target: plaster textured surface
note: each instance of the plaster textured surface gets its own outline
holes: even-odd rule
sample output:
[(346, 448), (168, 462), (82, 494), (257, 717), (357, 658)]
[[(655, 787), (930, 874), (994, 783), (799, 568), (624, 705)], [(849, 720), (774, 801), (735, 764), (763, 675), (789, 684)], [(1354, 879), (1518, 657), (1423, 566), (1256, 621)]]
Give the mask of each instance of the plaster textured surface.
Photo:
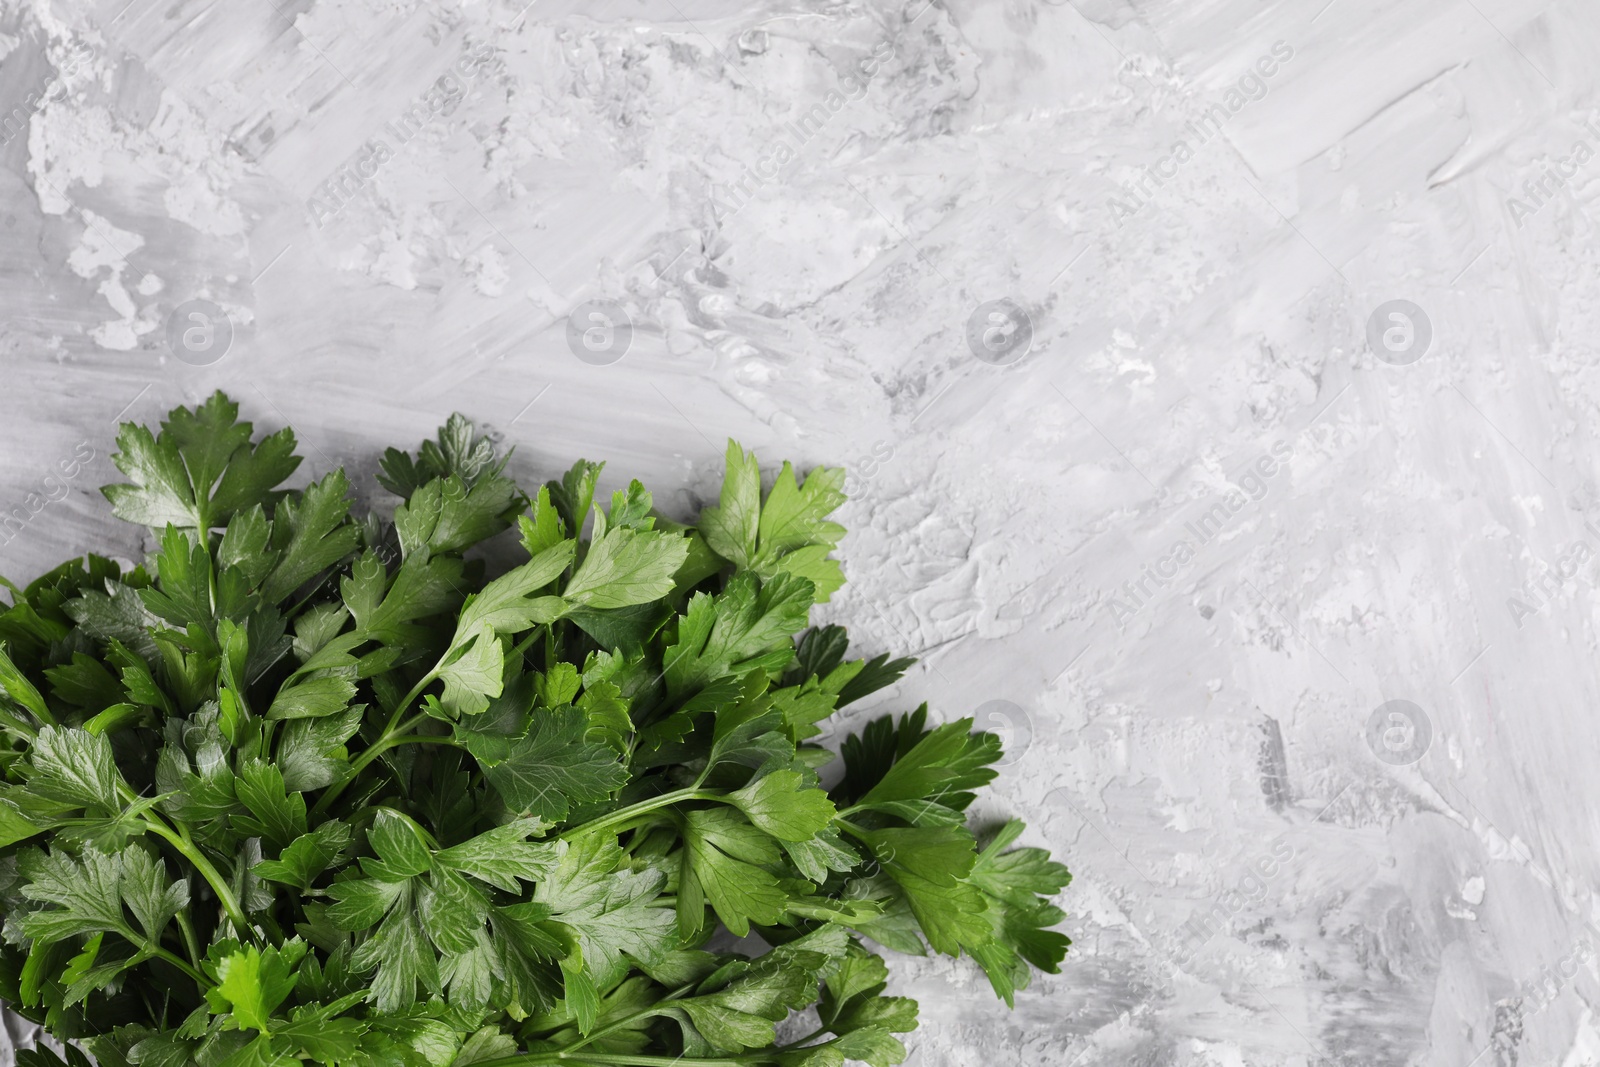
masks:
[[(728, 435), (776, 460), (852, 467), (846, 588), (827, 609), (868, 650), (921, 655), (921, 666), (850, 719), (916, 706), (1006, 732), (1013, 754), (992, 798), (1071, 864), (1069, 964), (1003, 1010), (967, 961), (898, 960), (896, 986), (924, 1001), (917, 1066), (1600, 1065), (1597, 607), (1600, 501), (1593, 422), (1600, 399), (1598, 15), (1575, 0), (1211, 0), (921, 0), (799, 4), (781, 0), (285, 0), (4, 0), (0, 15), (0, 360), (0, 510), (27, 509), (28, 522), (0, 546), (0, 571), (19, 581), (87, 549), (134, 558), (145, 549), (100, 499), (118, 418), (146, 420), (224, 387), (262, 428), (294, 425), (312, 474), (350, 464), (366, 502), (386, 505), (371, 473), (385, 445), (414, 443), (459, 409), (518, 446), (512, 469), (531, 483), (580, 455), (608, 461), (608, 488), (637, 475), (678, 512), (713, 495)], [(567, 320), (588, 301), (625, 313), (632, 339), (618, 362), (576, 358)], [(93, 454), (60, 500), (45, 475), (81, 448)]]

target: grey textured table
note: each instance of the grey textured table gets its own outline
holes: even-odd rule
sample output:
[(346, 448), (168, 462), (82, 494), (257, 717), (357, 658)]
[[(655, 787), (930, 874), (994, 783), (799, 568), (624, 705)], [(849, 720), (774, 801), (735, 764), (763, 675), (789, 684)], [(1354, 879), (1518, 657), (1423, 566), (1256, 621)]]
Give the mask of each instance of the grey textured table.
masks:
[(846, 589), (828, 609), (869, 649), (921, 654), (923, 666), (856, 717), (920, 702), (1006, 732), (1014, 753), (994, 797), (1072, 864), (1070, 964), (1002, 1010), (968, 962), (900, 961), (896, 986), (924, 1000), (915, 1064), (1228, 1064), (1600, 1064), (1593, 950), (1570, 979), (1547, 977), (1597, 936), (1595, 559), (1596, 255), (1593, 102), (1600, 19), (1575, 3), (1111, 0), (799, 5), (760, 0), (546, 0), (480, 3), (17, 0), (0, 8), (3, 218), (0, 222), (0, 510), (24, 509), (0, 552), (0, 572), (25, 580), (72, 552), (141, 553), (100, 499), (118, 417), (144, 420), (225, 387), (263, 429), (293, 424), (314, 474), (348, 463), (365, 501), (383, 504), (371, 472), (384, 445), (415, 442), (459, 408), (518, 446), (513, 470), (532, 481), (579, 455), (606, 460), (612, 485), (637, 474), (678, 510), (713, 490), (727, 435), (764, 456), (852, 467)]

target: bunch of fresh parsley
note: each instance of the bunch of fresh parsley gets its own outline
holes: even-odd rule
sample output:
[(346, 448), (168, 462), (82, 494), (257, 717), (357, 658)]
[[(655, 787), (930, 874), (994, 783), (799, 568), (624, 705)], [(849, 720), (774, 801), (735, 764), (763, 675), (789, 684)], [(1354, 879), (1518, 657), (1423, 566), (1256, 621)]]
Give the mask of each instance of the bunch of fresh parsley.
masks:
[[(158, 551), (130, 570), (97, 556), (71, 561), (20, 590), (0, 617), (0, 1000), (48, 1029), (73, 1065), (161, 1067), (628, 1065), (830, 1067), (900, 1063), (916, 1003), (884, 995), (887, 967), (866, 942), (909, 953), (970, 954), (1008, 1004), (1036, 967), (1054, 973), (1068, 946), (1050, 898), (1070, 877), (1039, 848), (1010, 848), (1022, 824), (1000, 825), (980, 847), (964, 814), (1002, 752), (967, 719), (929, 728), (925, 711), (874, 721), (843, 743), (843, 772), (818, 777), (835, 756), (815, 743), (829, 714), (899, 678), (910, 660), (850, 660), (841, 628), (807, 629), (809, 610), (844, 582), (834, 550), (843, 471), (816, 469), (802, 483), (787, 463), (764, 495), (756, 458), (731, 443), (720, 501), (689, 527), (663, 519), (638, 481), (596, 504), (597, 464), (582, 462), (529, 497), (504, 475), (506, 460), (459, 415), (414, 455), (388, 450), (379, 481), (401, 499), (391, 522), (351, 516), (347, 476), (338, 469), (300, 491), (279, 488), (299, 464), (289, 429), (259, 439), (220, 392), (200, 406), (173, 410), (158, 432), (125, 423), (114, 461), (130, 482), (104, 489), (118, 517), (153, 528)], [(493, 577), (472, 548), (516, 526), (527, 561)], [(37, 1050), (23, 1061), (61, 1063)]]

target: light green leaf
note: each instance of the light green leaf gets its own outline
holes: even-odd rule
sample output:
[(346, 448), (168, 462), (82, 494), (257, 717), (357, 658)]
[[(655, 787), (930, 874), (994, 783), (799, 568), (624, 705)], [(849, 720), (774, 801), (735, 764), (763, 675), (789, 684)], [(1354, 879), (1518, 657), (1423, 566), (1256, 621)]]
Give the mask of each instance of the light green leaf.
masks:
[(562, 593), (569, 602), (595, 609), (614, 609), (646, 604), (666, 596), (673, 588), (673, 577), (688, 555), (688, 540), (680, 535), (613, 526), (591, 544), (587, 554)]
[(332, 715), (345, 710), (356, 691), (356, 682), (343, 674), (329, 674), (302, 680), (279, 690), (267, 713), (267, 719), (296, 719)]
[(238, 1027), (270, 1032), (273, 1026), (272, 1014), (294, 989), (297, 981), (294, 969), (307, 952), (307, 944), (294, 938), (281, 948), (269, 947), (263, 950), (253, 945), (229, 952), (215, 963), (216, 986), (205, 993), (215, 1012), (229, 1011)]
[(744, 813), (756, 827), (783, 841), (796, 842), (810, 840), (830, 824), (836, 809), (823, 790), (806, 786), (801, 774), (792, 770), (778, 770), (729, 795), (727, 799)]
[(139, 847), (129, 847), (117, 855), (121, 867), (120, 890), (122, 897), (152, 943), (159, 943), (168, 922), (190, 903), (190, 887), (187, 879), (170, 880), (164, 862)]
[(446, 707), (458, 715), (477, 715), (488, 709), (490, 699), (500, 696), (503, 690), (504, 654), (499, 637), (489, 625), (483, 624), (465, 636), (461, 652), (438, 673), (445, 686), (441, 700)]
[(467, 636), (485, 627), (501, 633), (516, 633), (542, 622), (548, 622), (559, 616), (559, 598), (532, 595), (556, 580), (571, 562), (575, 544), (568, 539), (549, 547), (527, 562), (487, 584), (462, 611), (452, 646), (459, 647)]
[(725, 475), (718, 506), (702, 509), (697, 525), (706, 542), (717, 554), (741, 567), (749, 567), (757, 554), (761, 503), (760, 470), (754, 453), (747, 453), (730, 438), (726, 451)]

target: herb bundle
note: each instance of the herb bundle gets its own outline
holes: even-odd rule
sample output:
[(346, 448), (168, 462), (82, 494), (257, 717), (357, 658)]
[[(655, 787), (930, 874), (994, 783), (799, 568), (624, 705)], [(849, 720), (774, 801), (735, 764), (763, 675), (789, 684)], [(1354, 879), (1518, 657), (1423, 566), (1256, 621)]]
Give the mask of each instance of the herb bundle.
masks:
[[(390, 522), (352, 516), (342, 469), (298, 491), (279, 488), (300, 463), (288, 429), (258, 439), (223, 394), (171, 412), (159, 432), (124, 423), (113, 460), (130, 482), (103, 490), (120, 518), (152, 528), (159, 549), (131, 569), (91, 554), (18, 588), (0, 618), (0, 998), (64, 1044), (68, 1063), (157, 1067), (629, 1065), (831, 1067), (901, 1063), (917, 1004), (884, 994), (888, 970), (868, 942), (906, 953), (970, 954), (1007, 1004), (1037, 968), (1054, 973), (1068, 946), (1050, 898), (1070, 877), (1040, 849), (1013, 848), (1020, 822), (976, 839), (965, 814), (1002, 751), (968, 719), (930, 727), (926, 709), (876, 720), (844, 741), (842, 775), (817, 740), (829, 714), (897, 680), (911, 660), (851, 659), (841, 627), (807, 628), (810, 608), (838, 589), (843, 471), (819, 468), (800, 481), (787, 463), (764, 494), (756, 459), (731, 442), (720, 501), (687, 527), (660, 517), (638, 481), (597, 504), (599, 465), (582, 461), (529, 497), (505, 476), (506, 459), (457, 415), (414, 455), (389, 449), (378, 480), (401, 500)], [(515, 526), (526, 561), (494, 577), (474, 547)], [(22, 1061), (57, 1065), (57, 1055), (35, 1049)]]

